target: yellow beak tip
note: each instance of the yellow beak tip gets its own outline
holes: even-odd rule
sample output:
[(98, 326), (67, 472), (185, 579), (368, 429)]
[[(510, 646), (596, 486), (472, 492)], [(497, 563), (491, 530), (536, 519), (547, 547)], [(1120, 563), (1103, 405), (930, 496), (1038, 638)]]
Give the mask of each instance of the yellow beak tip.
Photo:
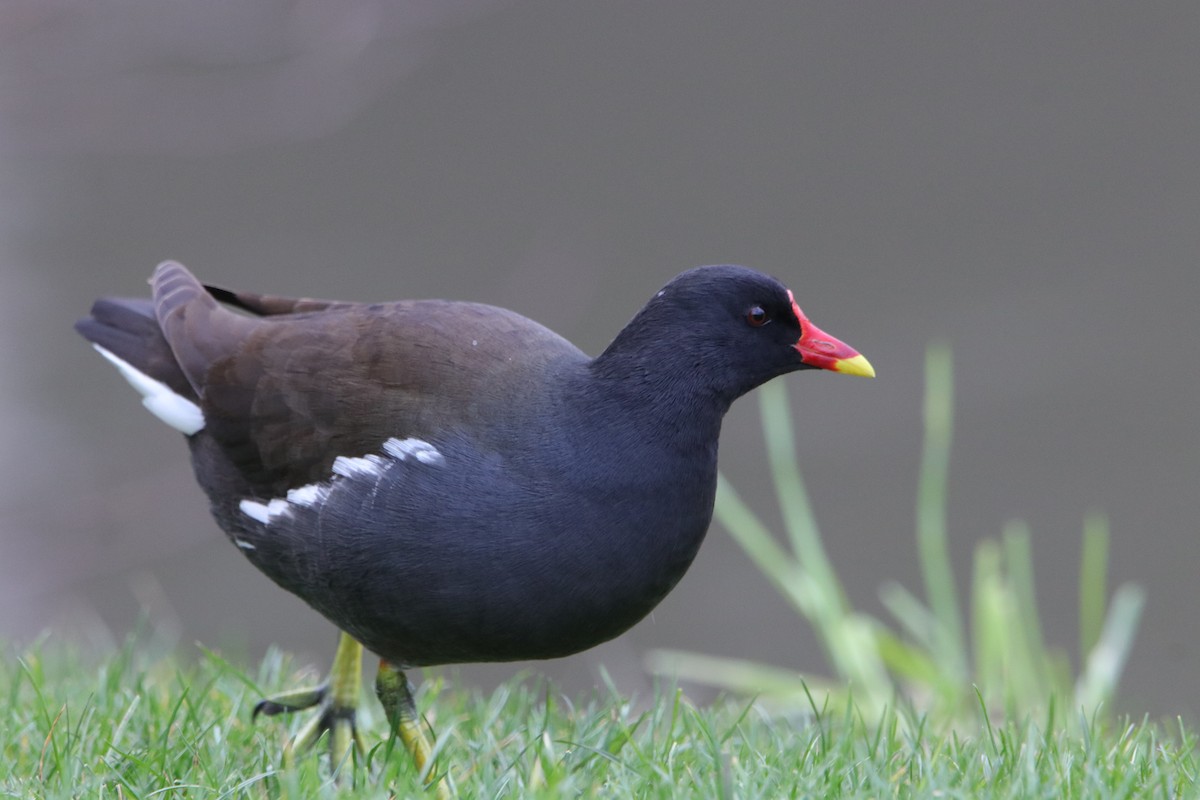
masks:
[(855, 355), (855, 356), (837, 361), (834, 365), (834, 370), (842, 374), (853, 375), (872, 378), (876, 376), (875, 370), (867, 359), (861, 355)]

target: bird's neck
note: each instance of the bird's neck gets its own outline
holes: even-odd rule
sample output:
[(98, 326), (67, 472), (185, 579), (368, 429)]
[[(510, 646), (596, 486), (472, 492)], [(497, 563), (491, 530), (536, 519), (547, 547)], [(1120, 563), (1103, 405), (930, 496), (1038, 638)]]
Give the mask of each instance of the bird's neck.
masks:
[(705, 382), (705, 372), (701, 365), (664, 346), (620, 348), (618, 341), (588, 365), (588, 397), (583, 400), (601, 416), (616, 421), (641, 440), (693, 457), (709, 456), (715, 464), (716, 446), (722, 420), (732, 401), (715, 387)]

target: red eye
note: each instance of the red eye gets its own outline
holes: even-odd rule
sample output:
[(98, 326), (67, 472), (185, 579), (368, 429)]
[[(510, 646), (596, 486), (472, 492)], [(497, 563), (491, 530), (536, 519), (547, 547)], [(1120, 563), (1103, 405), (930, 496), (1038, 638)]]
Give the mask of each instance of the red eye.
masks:
[(748, 324), (753, 327), (762, 327), (771, 321), (771, 317), (765, 309), (757, 305), (750, 308), (746, 313), (745, 318)]

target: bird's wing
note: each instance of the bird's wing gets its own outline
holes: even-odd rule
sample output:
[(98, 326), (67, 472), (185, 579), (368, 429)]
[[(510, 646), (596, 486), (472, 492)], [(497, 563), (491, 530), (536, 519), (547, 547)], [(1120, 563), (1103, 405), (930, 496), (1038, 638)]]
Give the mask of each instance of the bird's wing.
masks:
[[(151, 281), (157, 321), (184, 375), (194, 389), (205, 418), (205, 428), (249, 485), (268, 497), (328, 477), (335, 457), (376, 453), (388, 438), (433, 439), (446, 430), (479, 437), (484, 447), (489, 430), (503, 431), (519, 396), (532, 392), (548, 367), (562, 361), (583, 361), (586, 357), (565, 339), (516, 313), (486, 305), (434, 300), (367, 304), (274, 297), (207, 289), (180, 265), (170, 262), (159, 267)], [(258, 316), (247, 316), (219, 304), (219, 298)]]

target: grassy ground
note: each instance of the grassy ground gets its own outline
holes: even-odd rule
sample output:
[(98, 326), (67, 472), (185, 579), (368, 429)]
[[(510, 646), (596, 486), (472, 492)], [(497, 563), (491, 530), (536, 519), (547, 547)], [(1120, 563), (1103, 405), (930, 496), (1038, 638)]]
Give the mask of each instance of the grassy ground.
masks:
[[(422, 691), (420, 699), (460, 796), (498, 798), (551, 797), (723, 798), (854, 797), (1198, 797), (1196, 735), (1182, 726), (1141, 721), (1113, 724), (1051, 711), (1043, 718), (1002, 723), (985, 720), (972, 732), (938, 730), (914, 712), (889, 710), (874, 724), (841, 707), (773, 715), (752, 701), (729, 701), (699, 710), (680, 692), (668, 689), (640, 704), (605, 692), (579, 705), (559, 696), (539, 681), (516, 680), (487, 696), (449, 689)], [(249, 675), (210, 653), (189, 667), (170, 656), (148, 657), (137, 642), (97, 662), (44, 643), (22, 652), (8, 652), (0, 665), (0, 685), (6, 692), (0, 715), (0, 795), (21, 798), (221, 798), (421, 797), (420, 783), (401, 752), (385, 758), (388, 745), (380, 712), (370, 699), (364, 722), (369, 741), (378, 743), (362, 763), (344, 766), (341, 780), (334, 779), (326, 758), (309, 756), (286, 768), (280, 765), (281, 742), (289, 722), (249, 720), (253, 704), (262, 694), (296, 686), (312, 676), (297, 676), (287, 658), (273, 653)]]

